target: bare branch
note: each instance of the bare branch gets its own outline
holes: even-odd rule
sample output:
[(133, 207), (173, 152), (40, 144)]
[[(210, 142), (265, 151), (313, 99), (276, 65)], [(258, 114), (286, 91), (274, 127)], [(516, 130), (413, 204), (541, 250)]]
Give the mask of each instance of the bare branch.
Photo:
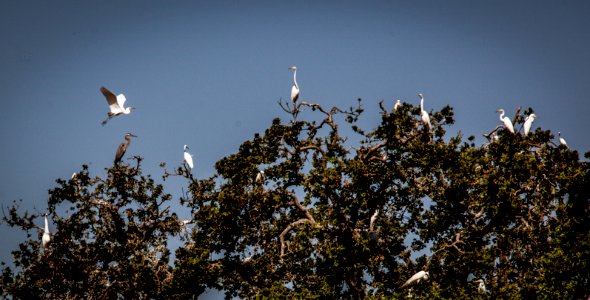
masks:
[(311, 221), (308, 219), (300, 219), (290, 224), (283, 230), (279, 236), (280, 242), (280, 257), (281, 261), (284, 254), (284, 247), (285, 249), (284, 236), (287, 234), (296, 226)]

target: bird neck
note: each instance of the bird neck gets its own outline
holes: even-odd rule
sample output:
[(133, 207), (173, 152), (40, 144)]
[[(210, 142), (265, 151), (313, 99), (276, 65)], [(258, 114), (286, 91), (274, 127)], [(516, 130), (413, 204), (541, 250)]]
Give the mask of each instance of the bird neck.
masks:
[(45, 216), (45, 221), (44, 219), (45, 223), (45, 227), (44, 229), (46, 233), (49, 233), (49, 228), (48, 223), (47, 216)]
[(423, 106), (424, 98), (421, 98), (420, 103), (421, 112), (422, 111), (424, 111)]
[(299, 88), (298, 85), (297, 81), (296, 80), (296, 75), (297, 71), (295, 68), (294, 73), (294, 85), (298, 88)]

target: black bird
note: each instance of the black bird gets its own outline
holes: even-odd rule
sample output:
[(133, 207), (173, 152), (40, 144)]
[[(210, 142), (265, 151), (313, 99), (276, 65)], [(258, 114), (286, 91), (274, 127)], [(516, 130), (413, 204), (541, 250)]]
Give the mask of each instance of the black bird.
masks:
[(130, 144), (131, 140), (131, 137), (138, 137), (130, 133), (126, 133), (125, 136), (125, 142), (120, 144), (118, 147), (114, 161), (114, 165), (118, 165), (118, 164), (121, 160)]

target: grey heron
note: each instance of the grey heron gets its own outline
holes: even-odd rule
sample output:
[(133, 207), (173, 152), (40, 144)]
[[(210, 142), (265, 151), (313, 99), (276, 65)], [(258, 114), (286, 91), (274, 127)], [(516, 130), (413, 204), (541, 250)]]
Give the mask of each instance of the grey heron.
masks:
[(108, 113), (108, 117), (101, 124), (104, 126), (112, 117), (123, 114), (127, 114), (132, 113), (130, 112), (136, 108), (130, 107), (125, 108), (123, 104), (127, 101), (123, 94), (116, 95), (106, 88), (101, 86), (100, 90), (105, 97), (109, 106), (110, 111)]
[(532, 113), (525, 119), (524, 126), (524, 135), (527, 136), (530, 131), (532, 124), (534, 121), (536, 117), (537, 116), (533, 113)]
[(184, 160), (190, 168), (191, 169), (193, 169), (193, 161), (192, 156), (187, 150), (190, 148), (186, 145), (184, 145)]
[(130, 144), (131, 140), (131, 137), (136, 137), (138, 136), (131, 134), (133, 133), (126, 133), (124, 137), (125, 138), (125, 142), (121, 143), (118, 147), (115, 157), (114, 161), (114, 165), (118, 165), (118, 164), (121, 160)]
[(44, 232), (42, 238), (42, 246), (45, 252), (46, 251), (47, 251), (48, 244), (50, 243), (51, 239), (48, 222), (47, 216), (48, 216), (47, 212), (44, 217), (44, 224), (45, 222), (44, 228)]
[(293, 70), (294, 71), (293, 76), (294, 83), (292, 87), (291, 94), (291, 99), (294, 104), (297, 100), (299, 96), (299, 87), (296, 80), (296, 76), (297, 68), (296, 66), (293, 66), (288, 68), (289, 70)]
[(566, 147), (567, 148), (569, 148), (567, 143), (565, 139), (562, 136), (561, 138), (561, 134), (562, 133), (558, 132), (558, 136), (560, 144)]
[(423, 108), (424, 97), (423, 96), (420, 92), (418, 95), (420, 98), (421, 118), (423, 125), (427, 127), (429, 131), (431, 130), (431, 126), (430, 119), (428, 114)]
[(514, 134), (514, 129), (513, 125), (511, 121), (508, 117), (505, 117), (505, 113), (503, 109), (499, 109), (496, 111), (500, 113), (499, 119), (504, 123), (504, 125), (507, 130)]
[(429, 275), (429, 273), (425, 271), (419, 271), (419, 272), (415, 274), (402, 285), (402, 287), (404, 287), (414, 282), (420, 282), (422, 279), (427, 280)]

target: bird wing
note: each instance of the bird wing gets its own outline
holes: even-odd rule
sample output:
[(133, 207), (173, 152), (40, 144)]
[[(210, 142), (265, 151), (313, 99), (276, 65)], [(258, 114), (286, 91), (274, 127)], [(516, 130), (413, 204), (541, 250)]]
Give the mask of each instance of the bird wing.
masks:
[(509, 118), (505, 117), (504, 117), (503, 121), (507, 129), (512, 133), (514, 133), (514, 128), (512, 123)]
[(119, 162), (120, 162), (126, 151), (127, 147), (125, 143), (121, 143), (118, 148), (116, 154), (114, 162), (114, 164), (117, 164)]
[(124, 105), (126, 101), (126, 96), (125, 98), (124, 94), (120, 94), (116, 96), (117, 102), (120, 108), (123, 109)]
[(292, 101), (296, 101), (298, 99), (299, 95), (299, 88), (297, 86), (293, 85), (292, 87), (291, 96)]
[(111, 92), (111, 91), (104, 87), (101, 87), (100, 90), (105, 97), (109, 106), (117, 105), (118, 107), (117, 96)]
[(412, 276), (411, 278), (406, 281), (402, 287), (403, 287), (423, 277), (425, 273), (424, 271), (420, 271)]
[(184, 152), (184, 159), (191, 169), (193, 168), (193, 161), (192, 157), (188, 152)]
[(422, 111), (422, 114), (421, 115), (423, 123), (429, 127), (430, 129), (431, 125), (430, 120), (428, 113), (426, 111)]

